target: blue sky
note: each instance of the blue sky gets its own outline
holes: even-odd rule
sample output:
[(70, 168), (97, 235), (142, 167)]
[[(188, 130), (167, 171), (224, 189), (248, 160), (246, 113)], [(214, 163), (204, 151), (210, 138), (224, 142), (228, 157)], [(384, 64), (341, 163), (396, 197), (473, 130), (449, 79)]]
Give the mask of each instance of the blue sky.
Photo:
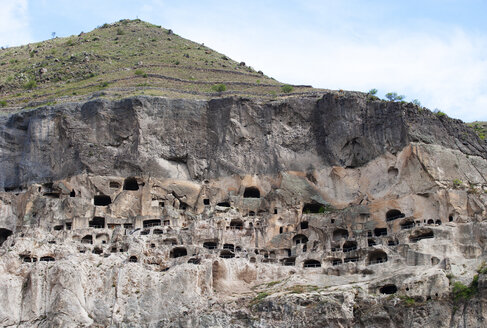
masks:
[(244, 61), (249, 65), (280, 81), (295, 84), (308, 84), (322, 88), (366, 91), (377, 87), (380, 97), (391, 90), (405, 95), (407, 100), (419, 99), (423, 105), (433, 110), (437, 108), (451, 116), (466, 121), (487, 120), (487, 18), (487, 1), (475, 0), (422, 0), (396, 1), (392, 0), (278, 1), (269, 0), (225, 1), (156, 0), (144, 1), (114, 0), (83, 1), (53, 0), (0, 0), (0, 45), (11, 46), (49, 39), (53, 31), (59, 36), (68, 36), (125, 18), (139, 18), (173, 30), (183, 37), (202, 43), (239, 61)]

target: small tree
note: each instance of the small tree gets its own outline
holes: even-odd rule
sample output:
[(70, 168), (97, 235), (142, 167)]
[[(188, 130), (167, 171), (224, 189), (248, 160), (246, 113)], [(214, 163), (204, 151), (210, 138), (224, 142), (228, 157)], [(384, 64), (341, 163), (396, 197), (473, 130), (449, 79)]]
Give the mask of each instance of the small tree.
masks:
[(372, 95), (376, 95), (378, 91), (378, 90), (374, 88), (370, 90), (369, 90), (368, 94)]
[(420, 107), (421, 107), (421, 104), (419, 100), (418, 99), (414, 99), (413, 101), (412, 99), (412, 103), (417, 106)]
[(397, 101), (401, 101), (406, 97), (403, 95), (399, 95), (395, 92), (390, 92), (385, 95), (385, 97), (389, 100), (394, 102)]

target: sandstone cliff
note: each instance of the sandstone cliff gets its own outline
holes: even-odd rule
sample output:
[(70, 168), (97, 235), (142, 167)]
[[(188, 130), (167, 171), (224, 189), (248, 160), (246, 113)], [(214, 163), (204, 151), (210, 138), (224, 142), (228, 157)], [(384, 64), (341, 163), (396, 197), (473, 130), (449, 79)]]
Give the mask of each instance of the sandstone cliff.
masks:
[(7, 327), (142, 327), (480, 327), (485, 326), (487, 298), (486, 252), (487, 248), (487, 144), (462, 122), (437, 115), (413, 105), (369, 100), (361, 93), (331, 91), (270, 101), (234, 97), (203, 100), (134, 97), (118, 101), (98, 100), (34, 109), (0, 118), (0, 185), (5, 189), (0, 194), (0, 324)]

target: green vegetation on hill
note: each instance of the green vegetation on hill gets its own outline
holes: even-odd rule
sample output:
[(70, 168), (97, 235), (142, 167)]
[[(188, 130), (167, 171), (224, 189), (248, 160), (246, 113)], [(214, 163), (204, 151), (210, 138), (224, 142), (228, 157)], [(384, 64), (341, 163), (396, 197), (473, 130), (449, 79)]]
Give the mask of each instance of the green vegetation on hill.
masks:
[[(90, 32), (64, 38), (56, 38), (38, 43), (0, 50), (0, 101), (3, 108), (34, 106), (50, 103), (85, 99), (95, 93), (114, 98), (141, 94), (177, 97), (204, 97), (236, 94), (238, 95), (272, 97), (283, 94), (282, 88), (283, 84), (251, 68), (205, 46), (183, 38), (166, 29), (135, 19), (137, 20), (122, 20), (113, 24), (106, 24)], [(310, 87), (294, 87), (291, 93), (301, 93), (315, 90)], [(224, 85), (226, 90), (215, 90), (215, 85)]]
[(487, 122), (476, 121), (476, 122), (469, 123), (468, 125), (473, 128), (475, 132), (476, 132), (480, 139), (485, 140), (485, 139), (487, 135)]

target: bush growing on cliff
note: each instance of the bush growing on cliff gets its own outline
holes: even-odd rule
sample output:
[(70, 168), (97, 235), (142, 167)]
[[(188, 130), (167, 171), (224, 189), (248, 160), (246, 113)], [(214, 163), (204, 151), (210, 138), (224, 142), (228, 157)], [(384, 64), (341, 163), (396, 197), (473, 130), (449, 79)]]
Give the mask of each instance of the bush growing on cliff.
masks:
[(227, 90), (227, 88), (225, 84), (223, 84), (219, 83), (221, 84), (216, 84), (212, 86), (212, 90), (218, 92), (223, 92)]
[(445, 113), (438, 109), (435, 109), (434, 112), (437, 117), (443, 117), (447, 116), (446, 113)]
[(148, 76), (147, 73), (146, 73), (142, 70), (141, 69), (137, 69), (136, 71), (135, 69), (135, 75), (137, 76), (141, 76), (145, 78)]
[(474, 296), (477, 292), (478, 279), (478, 275), (475, 275), (470, 285), (468, 286), (464, 285), (463, 283), (459, 282), (458, 281), (453, 283), (452, 296), (454, 301), (456, 302), (461, 301), (465, 301), (469, 299)]
[(5, 100), (1, 100), (0, 103), (0, 107), (6, 107), (7, 103)]
[(37, 85), (35, 80), (30, 80), (24, 84), (23, 87), (26, 89), (30, 90), (34, 89)]
[(367, 100), (369, 101), (373, 101), (380, 100), (380, 98), (375, 95), (378, 93), (378, 90), (374, 88), (374, 89), (369, 90), (367, 94)]
[(293, 87), (290, 85), (285, 85), (281, 86), (281, 91), (284, 93), (289, 93), (293, 91)]

